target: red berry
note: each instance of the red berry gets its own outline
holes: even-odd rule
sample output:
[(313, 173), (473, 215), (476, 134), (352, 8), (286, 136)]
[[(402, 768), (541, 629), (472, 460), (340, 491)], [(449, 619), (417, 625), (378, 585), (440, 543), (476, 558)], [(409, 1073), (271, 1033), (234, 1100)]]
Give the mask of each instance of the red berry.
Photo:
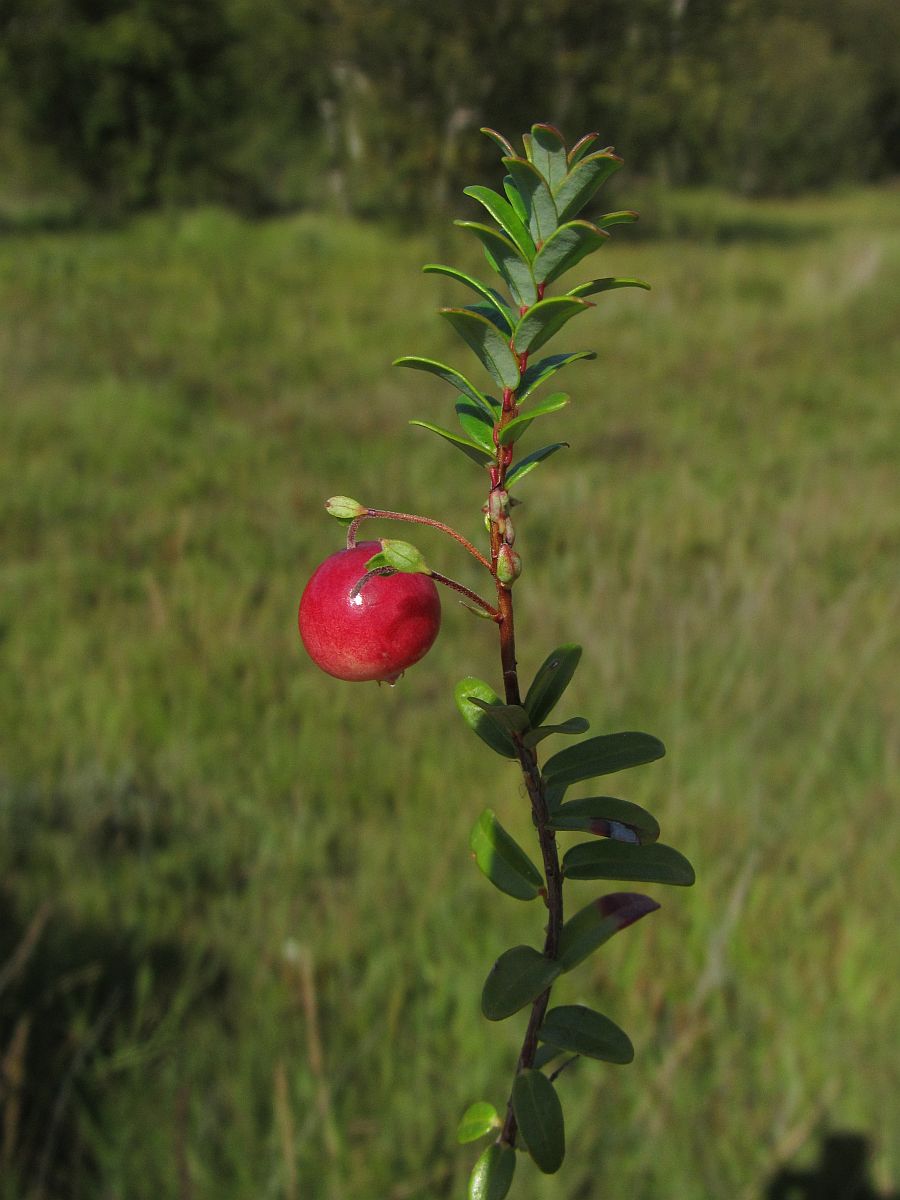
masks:
[(404, 670), (422, 658), (434, 642), (439, 630), (441, 614), (438, 592), (430, 576), (404, 573), (372, 577), (355, 597), (351, 597), (352, 590), (366, 572), (366, 562), (382, 548), (379, 542), (369, 541), (331, 555), (315, 570), (301, 597), (298, 619), (300, 635), (311, 658), (323, 670), (334, 677), (351, 681), (377, 680), (394, 683)]

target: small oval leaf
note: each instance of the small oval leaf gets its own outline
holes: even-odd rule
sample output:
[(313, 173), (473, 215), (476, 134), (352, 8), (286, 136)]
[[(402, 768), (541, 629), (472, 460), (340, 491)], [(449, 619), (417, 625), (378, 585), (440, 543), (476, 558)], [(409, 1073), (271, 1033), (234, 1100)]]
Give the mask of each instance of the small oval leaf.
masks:
[(489, 403), (486, 396), (473, 385), (464, 375), (445, 364), (432, 360), (415, 356), (405, 356), (395, 360), (393, 365), (419, 370), (432, 374), (451, 384), (456, 390), (464, 393), (477, 403), (489, 410)]
[(663, 756), (666, 752), (663, 743), (651, 735), (639, 732), (626, 731), (621, 733), (597, 736), (561, 751), (548, 760), (544, 767), (544, 775), (549, 780), (567, 785), (647, 763)]
[(596, 359), (596, 353), (591, 351), (582, 351), (545, 357), (526, 369), (518, 395), (519, 404), (523, 401), (539, 386), (557, 372), (573, 362), (584, 359)]
[(634, 1048), (628, 1035), (610, 1019), (584, 1006), (572, 1005), (551, 1009), (546, 1015), (538, 1035), (541, 1041), (559, 1050), (572, 1052), (603, 1061), (627, 1065), (634, 1057)]
[(465, 435), (472, 441), (476, 443), (493, 459), (494, 455), (493, 433), (494, 422), (481, 406), (477, 405), (467, 397), (463, 396), (457, 402), (455, 408), (458, 420)]
[(492, 810), (487, 809), (481, 815), (471, 831), (470, 846), (479, 869), (499, 890), (519, 900), (528, 901), (537, 897), (545, 884), (540, 872), (525, 852), (499, 822)]
[(561, 966), (558, 962), (547, 958), (530, 946), (519, 945), (505, 952), (495, 963), (487, 977), (482, 991), (482, 1013), (488, 1020), (497, 1021), (505, 1019), (533, 1001), (547, 989), (561, 972)]
[(530, 1156), (541, 1171), (546, 1174), (554, 1174), (562, 1164), (565, 1153), (564, 1121), (561, 1105), (554, 1086), (542, 1072), (534, 1069), (525, 1069), (518, 1074), (514, 1080), (511, 1099), (517, 1122), (527, 1146)]
[(589, 721), (582, 717), (573, 717), (560, 724), (544, 726), (529, 731), (523, 735), (523, 743), (532, 749), (547, 737), (557, 734), (569, 736), (579, 735), (585, 732), (590, 728)]
[(496, 1109), (493, 1105), (485, 1101), (480, 1101), (473, 1104), (467, 1109), (461, 1118), (457, 1128), (457, 1141), (461, 1144), (469, 1143), (489, 1134), (501, 1125), (501, 1121)]
[(559, 960), (567, 973), (618, 932), (660, 907), (658, 902), (644, 895), (635, 893), (614, 893), (602, 897), (584, 907), (564, 924), (560, 937)]
[(489, 188), (476, 185), (464, 189), (464, 193), (481, 203), (501, 228), (510, 238), (528, 261), (533, 260), (535, 253), (535, 246), (522, 218), (510, 202)]
[(507, 1144), (495, 1143), (485, 1149), (477, 1161), (470, 1176), (468, 1187), (467, 1200), (505, 1200), (511, 1186), (516, 1166), (516, 1154), (514, 1149)]
[(571, 169), (583, 156), (587, 154), (591, 147), (599, 138), (599, 133), (594, 132), (585, 135), (575, 144), (569, 152), (567, 158), (568, 165)]
[(460, 228), (468, 229), (481, 241), (490, 264), (501, 276), (509, 288), (514, 299), (519, 306), (533, 304), (537, 299), (537, 289), (529, 262), (512, 240), (490, 227), (477, 222), (458, 220), (453, 223)]
[(539, 726), (553, 710), (574, 676), (582, 655), (582, 647), (574, 643), (568, 643), (554, 649), (539, 668), (526, 694), (524, 705), (533, 725)]
[(519, 354), (535, 351), (543, 345), (567, 322), (573, 317), (591, 307), (587, 302), (575, 297), (560, 296), (542, 300), (533, 306), (519, 319), (513, 334), (514, 350)]
[(459, 335), (471, 348), (499, 386), (511, 388), (517, 387), (520, 380), (518, 361), (503, 336), (494, 323), (478, 313), (465, 309), (440, 309), (440, 314), (451, 324)]
[(538, 284), (546, 284), (554, 281), (591, 253), (601, 248), (611, 235), (586, 221), (578, 220), (560, 226), (544, 244), (533, 262), (534, 277)]
[(601, 293), (610, 290), (628, 287), (636, 287), (651, 291), (650, 285), (642, 280), (631, 278), (622, 278), (606, 277), (592, 280), (579, 285), (569, 290), (568, 295), (574, 297), (585, 297)]
[(558, 187), (554, 197), (558, 212), (560, 223), (564, 223), (576, 215), (586, 205), (609, 176), (622, 166), (623, 160), (610, 151), (605, 150), (583, 158), (570, 172)]
[(549, 414), (559, 410), (567, 405), (570, 397), (564, 393), (555, 393), (543, 401), (530, 407), (527, 411), (512, 419), (500, 432), (498, 439), (500, 445), (508, 445), (516, 442), (530, 426), (533, 420), (540, 416)]
[(615, 827), (619, 826), (633, 831), (635, 837), (620, 836), (616, 840), (635, 841), (645, 844), (657, 841), (660, 832), (658, 823), (651, 813), (636, 804), (616, 797), (598, 796), (584, 798), (561, 804), (554, 813), (550, 827), (557, 831), (580, 831), (593, 833), (597, 836), (616, 837)]
[(485, 682), (473, 677), (466, 677), (457, 684), (454, 693), (457, 706), (466, 724), (493, 750), (500, 755), (511, 759), (517, 757), (516, 748), (510, 736), (488, 717), (478, 705), (472, 702), (473, 698), (491, 705), (502, 705), (501, 700), (490, 686)]
[(560, 131), (553, 126), (546, 123), (532, 125), (531, 134), (531, 160), (547, 182), (552, 192), (566, 176), (568, 168), (565, 141)]
[(576, 845), (567, 852), (563, 861), (563, 873), (569, 879), (610, 879), (660, 883), (681, 886), (691, 886), (695, 881), (695, 872), (689, 861), (674, 848), (659, 842), (645, 845), (637, 845), (619, 841), (605, 839)]
[(525, 205), (528, 229), (536, 244), (544, 242), (553, 232), (557, 226), (557, 209), (549, 187), (538, 169), (528, 160), (517, 157), (509, 157), (502, 160), (509, 173), (512, 177)]
[(508, 473), (506, 479), (507, 487), (511, 487), (534, 469), (544, 460), (563, 448), (568, 448), (569, 443), (561, 442), (544, 446), (534, 451), (518, 462)]
[(493, 461), (493, 456), (475, 442), (433, 423), (416, 419), (409, 421), (411, 425), (423, 428), (438, 435), (463, 453), (478, 465), (483, 466)]
[(493, 289), (476, 278), (465, 273), (455, 268), (439, 264), (425, 264), (422, 269), (424, 273), (440, 274), (463, 284), (482, 297), (496, 312), (499, 320), (505, 328), (511, 333), (514, 324), (508, 307), (504, 302), (502, 297)]

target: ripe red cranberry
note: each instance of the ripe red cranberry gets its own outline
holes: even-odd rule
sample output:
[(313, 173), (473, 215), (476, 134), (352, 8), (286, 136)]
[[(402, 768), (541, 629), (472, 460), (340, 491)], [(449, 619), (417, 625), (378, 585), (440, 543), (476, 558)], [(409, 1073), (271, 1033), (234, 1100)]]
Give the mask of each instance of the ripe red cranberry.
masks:
[(372, 577), (354, 597), (350, 597), (354, 587), (366, 572), (366, 562), (382, 549), (380, 542), (368, 541), (331, 555), (315, 570), (301, 597), (298, 619), (300, 635), (311, 658), (324, 671), (337, 678), (352, 681), (376, 680), (392, 683), (410, 666), (422, 658), (432, 645), (440, 628), (441, 612), (437, 588), (428, 575), (403, 573)]

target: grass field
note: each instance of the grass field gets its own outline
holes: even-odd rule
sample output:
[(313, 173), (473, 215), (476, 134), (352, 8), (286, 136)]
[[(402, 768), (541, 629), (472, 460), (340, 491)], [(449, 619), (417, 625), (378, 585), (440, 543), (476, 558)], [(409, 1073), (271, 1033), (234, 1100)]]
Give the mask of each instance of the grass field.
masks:
[[(252, 226), (215, 210), (146, 218), (116, 232), (11, 236), (0, 242), (0, 1196), (5, 1200), (431, 1200), (462, 1197), (473, 1149), (454, 1146), (455, 1120), (475, 1098), (504, 1103), (524, 1019), (490, 1027), (478, 1014), (482, 978), (501, 949), (540, 937), (540, 914), (493, 891), (468, 860), (467, 831), (487, 803), (525, 840), (530, 824), (515, 772), (472, 739), (453, 708), (452, 684), (469, 672), (499, 683), (493, 630), (448, 600), (436, 649), (394, 689), (341, 684), (315, 673), (295, 636), (296, 601), (312, 566), (341, 542), (320, 504), (333, 493), (444, 517), (477, 539), (484, 486), (479, 470), (406, 420), (451, 421), (453, 395), (442, 383), (388, 366), (405, 352), (469, 363), (433, 308), (461, 297), (452, 285), (418, 273), (424, 260), (478, 264), (461, 232), (413, 238), (309, 214)], [(578, 1066), (561, 1078), (570, 1157), (556, 1178), (520, 1168), (515, 1200), (762, 1200), (779, 1165), (812, 1166), (829, 1131), (857, 1131), (869, 1141), (871, 1185), (882, 1193), (900, 1186), (897, 1031), (900, 570), (900, 230), (896, 190), (756, 206), (690, 193), (649, 204), (660, 238), (618, 234), (597, 273), (646, 277), (654, 291), (610, 293), (551, 349), (599, 348), (599, 358), (559, 377), (574, 401), (544, 427), (573, 445), (523, 482), (518, 532), (526, 569), (516, 595), (524, 678), (558, 641), (579, 640), (586, 650), (564, 714), (585, 713), (595, 732), (646, 728), (667, 742), (668, 758), (622, 778), (614, 790), (650, 807), (699, 872), (693, 891), (654, 889), (664, 908), (558, 984), (559, 1001), (598, 1006), (631, 1032), (638, 1054), (632, 1067)], [(475, 581), (448, 541), (416, 536), (436, 568)], [(573, 906), (596, 895), (597, 885), (571, 884)]]

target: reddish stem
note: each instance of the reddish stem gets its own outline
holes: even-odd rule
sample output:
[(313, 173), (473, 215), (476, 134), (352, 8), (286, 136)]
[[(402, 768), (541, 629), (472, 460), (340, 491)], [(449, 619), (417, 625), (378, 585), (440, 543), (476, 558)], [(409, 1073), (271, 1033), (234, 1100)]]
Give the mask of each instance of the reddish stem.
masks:
[(415, 514), (403, 513), (380, 509), (368, 508), (366, 513), (354, 519), (348, 527), (347, 536), (347, 548), (352, 549), (356, 543), (356, 535), (361, 524), (366, 518), (378, 518), (398, 520), (419, 524), (438, 529), (458, 542), (489, 571), (493, 573), (491, 564), (468, 539), (446, 524), (437, 520)]

